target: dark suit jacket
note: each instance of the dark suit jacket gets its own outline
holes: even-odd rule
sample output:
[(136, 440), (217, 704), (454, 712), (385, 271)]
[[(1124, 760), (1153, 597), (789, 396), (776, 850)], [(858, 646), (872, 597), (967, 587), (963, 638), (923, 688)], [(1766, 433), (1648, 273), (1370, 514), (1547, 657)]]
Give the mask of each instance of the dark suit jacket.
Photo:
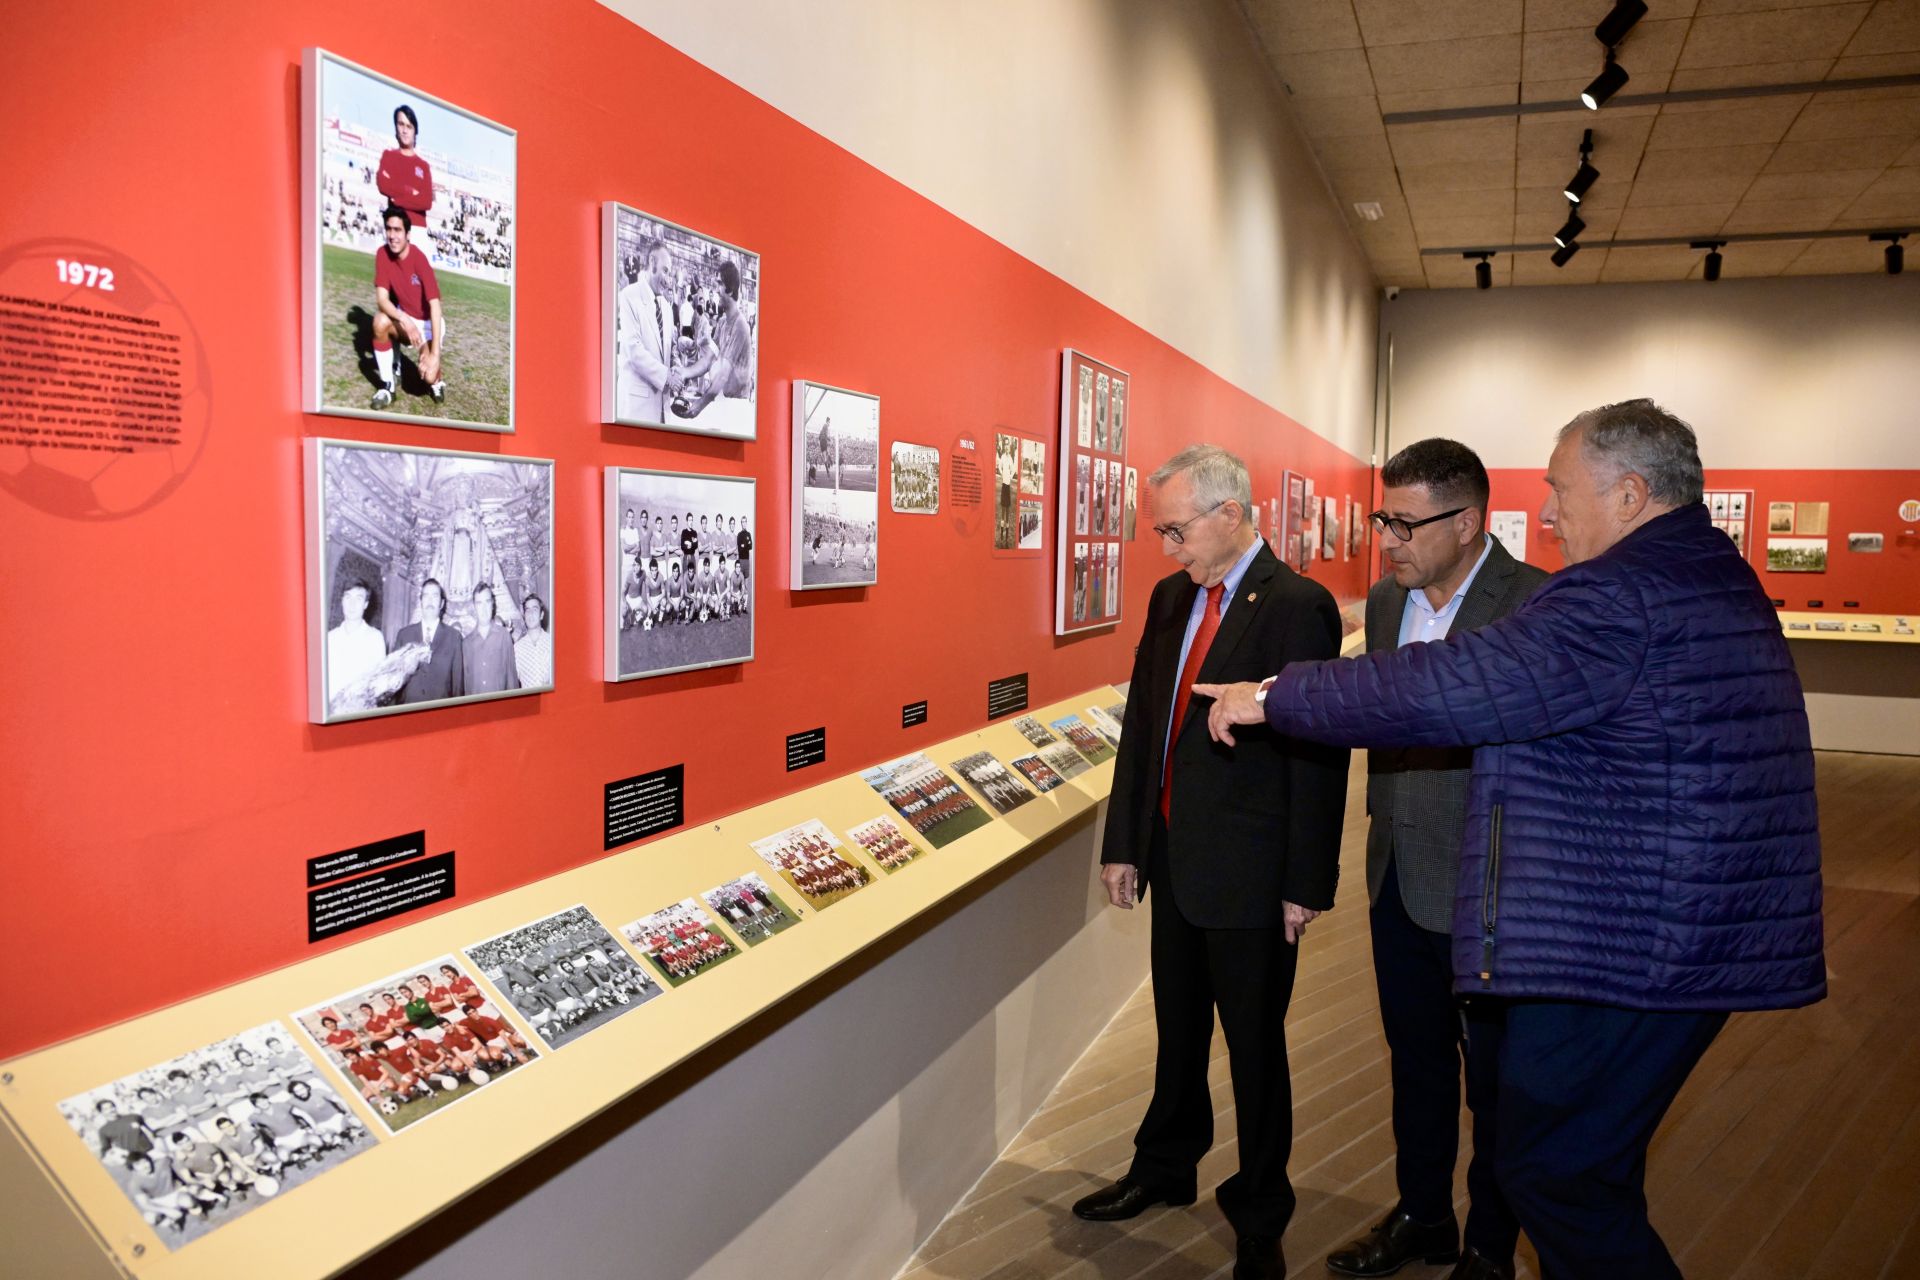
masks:
[[(463, 639), (457, 628), (443, 619), (436, 631), (429, 660), (417, 668), (402, 687), (398, 701), (403, 704), (432, 701), (465, 695)], [(422, 623), (413, 623), (401, 628), (394, 641), (394, 648), (423, 641)]]
[[(1377, 901), (1389, 860), (1395, 860), (1402, 901), (1410, 918), (1426, 930), (1451, 933), (1455, 888), (1468, 803), (1468, 785), (1473, 755), (1471, 748), (1371, 749), (1368, 754), (1368, 810), (1371, 817), (1368, 839), (1367, 873), (1370, 901)], [(1547, 578), (1547, 572), (1515, 559), (1495, 540), (1449, 631), (1449, 636), (1477, 629), (1516, 610)], [(1366, 612), (1366, 645), (1368, 652), (1396, 649), (1408, 593), (1387, 576), (1370, 589)]]
[[(1262, 724), (1235, 729), (1236, 747), (1215, 743), (1205, 727), (1210, 700), (1196, 696), (1172, 736), (1173, 780), (1167, 873), (1179, 911), (1190, 923), (1203, 928), (1266, 928), (1280, 925), (1282, 900), (1317, 909), (1332, 907), (1346, 792), (1348, 751), (1281, 736)], [(1137, 864), (1143, 894), (1163, 766), (1163, 740), (1178, 684), (1181, 643), (1198, 587), (1181, 571), (1156, 584), (1136, 655), (1106, 823), (1101, 861)], [(1336, 657), (1342, 635), (1338, 611), (1328, 590), (1286, 569), (1263, 543), (1242, 579), (1200, 670), (1201, 683), (1261, 681), (1292, 661)]]

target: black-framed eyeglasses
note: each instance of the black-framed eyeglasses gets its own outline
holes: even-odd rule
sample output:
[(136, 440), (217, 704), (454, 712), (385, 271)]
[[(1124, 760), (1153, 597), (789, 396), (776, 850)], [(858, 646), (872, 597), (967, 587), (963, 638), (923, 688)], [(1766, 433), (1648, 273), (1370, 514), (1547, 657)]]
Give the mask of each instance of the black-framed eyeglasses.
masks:
[(1183, 522), (1172, 525), (1152, 525), (1152, 532), (1179, 545), (1183, 544), (1185, 539), (1184, 530), (1193, 523), (1223, 506), (1227, 500), (1222, 500)]
[(1376, 511), (1370, 514), (1369, 519), (1375, 528), (1389, 532), (1402, 541), (1410, 540), (1414, 531), (1422, 526), (1440, 521), (1462, 513), (1469, 508), (1462, 507), (1421, 519), (1411, 521), (1387, 515), (1385, 511)]

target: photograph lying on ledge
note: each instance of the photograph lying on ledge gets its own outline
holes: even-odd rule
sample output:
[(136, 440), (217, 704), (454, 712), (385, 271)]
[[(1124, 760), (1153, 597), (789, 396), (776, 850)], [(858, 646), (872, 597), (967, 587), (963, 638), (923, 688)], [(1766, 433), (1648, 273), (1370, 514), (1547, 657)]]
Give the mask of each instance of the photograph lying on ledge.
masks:
[(910, 840), (891, 819), (879, 817), (848, 829), (848, 835), (877, 865), (890, 874), (900, 869), (922, 853), (921, 848)]
[(1051, 727), (1065, 738), (1085, 759), (1088, 764), (1097, 765), (1114, 757), (1116, 750), (1076, 716), (1070, 715), (1052, 722)]
[(634, 1009), (662, 993), (662, 989), (584, 906), (577, 906), (465, 948), (465, 954), (516, 1010), (548, 1048), (556, 1049)]
[(604, 474), (605, 534), (604, 679), (614, 682), (746, 662), (753, 658), (756, 563), (754, 548), (756, 485), (754, 478), (607, 467)]
[(988, 752), (978, 752), (952, 762), (952, 767), (999, 813), (1004, 815), (1034, 799), (1034, 793), (1020, 781), (1020, 777)]
[(817, 820), (809, 820), (751, 843), (757, 854), (811, 906), (819, 910), (846, 898), (871, 882), (871, 874), (848, 858), (846, 849), (827, 827)]
[(964, 790), (923, 754), (917, 753), (863, 771), (861, 776), (933, 849), (941, 849), (956, 839), (990, 823), (993, 816), (973, 802)]
[(800, 922), (798, 916), (767, 884), (757, 873), (750, 872), (703, 893), (701, 897), (709, 909), (721, 918), (749, 948)]
[(60, 1113), (171, 1252), (315, 1178), (374, 1145), (372, 1134), (297, 1046), (285, 1024), (274, 1021), (157, 1064), (60, 1102)]
[(678, 987), (740, 953), (695, 899), (687, 898), (622, 927), (621, 934), (655, 966), (670, 987)]

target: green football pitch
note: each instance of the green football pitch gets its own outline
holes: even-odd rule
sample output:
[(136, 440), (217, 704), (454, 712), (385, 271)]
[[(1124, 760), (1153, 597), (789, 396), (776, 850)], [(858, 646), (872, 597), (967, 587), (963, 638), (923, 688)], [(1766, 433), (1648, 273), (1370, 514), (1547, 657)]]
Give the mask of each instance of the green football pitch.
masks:
[[(398, 391), (387, 411), (437, 420), (505, 427), (510, 423), (512, 355), (510, 287), (446, 271), (438, 274), (446, 333), (443, 348), (442, 378), (446, 385), (444, 402), (435, 404), (413, 365), (407, 348), (397, 346)], [(321, 395), (324, 407), (357, 413), (368, 410), (378, 385), (370, 329), (374, 312), (373, 255), (337, 246), (324, 246), (322, 261)]]

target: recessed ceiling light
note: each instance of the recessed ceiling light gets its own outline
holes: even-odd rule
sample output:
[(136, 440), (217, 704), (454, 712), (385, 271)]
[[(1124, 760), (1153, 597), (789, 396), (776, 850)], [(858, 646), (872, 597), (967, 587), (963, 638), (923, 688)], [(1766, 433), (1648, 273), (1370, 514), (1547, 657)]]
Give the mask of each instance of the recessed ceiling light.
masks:
[(1354, 202), (1353, 207), (1357, 214), (1365, 221), (1372, 222), (1381, 220), (1383, 216), (1383, 209), (1380, 203), (1376, 201), (1364, 201), (1362, 202)]

